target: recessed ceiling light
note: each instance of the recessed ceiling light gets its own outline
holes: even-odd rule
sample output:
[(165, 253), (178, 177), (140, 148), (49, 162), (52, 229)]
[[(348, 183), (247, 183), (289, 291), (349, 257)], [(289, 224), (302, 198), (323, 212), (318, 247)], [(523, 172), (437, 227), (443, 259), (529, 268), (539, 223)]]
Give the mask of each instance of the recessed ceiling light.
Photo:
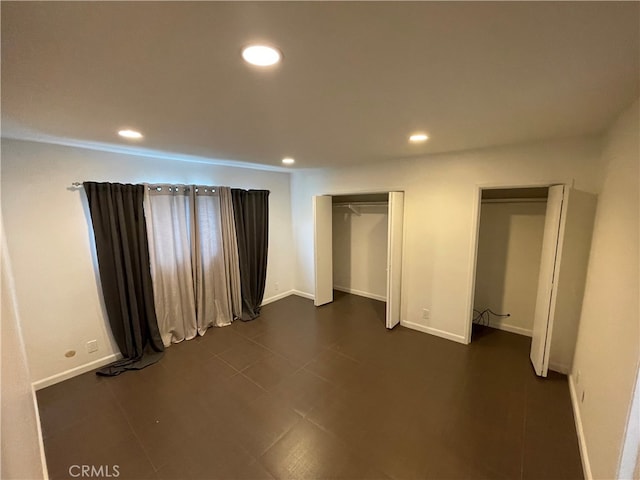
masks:
[(133, 130), (128, 129), (124, 129), (119, 131), (118, 132), (119, 135), (125, 138), (132, 139), (139, 139), (143, 137), (143, 136), (140, 132)]
[(282, 163), (285, 164), (290, 165), (295, 163), (295, 160), (293, 158), (287, 157), (282, 159)]
[(242, 51), (242, 56), (245, 61), (253, 65), (260, 66), (270, 66), (280, 62), (282, 56), (280, 51), (275, 48), (263, 45), (252, 45), (245, 47)]
[(427, 134), (421, 133), (414, 133), (416, 134), (412, 134), (409, 138), (410, 143), (420, 143), (425, 141), (429, 138)]

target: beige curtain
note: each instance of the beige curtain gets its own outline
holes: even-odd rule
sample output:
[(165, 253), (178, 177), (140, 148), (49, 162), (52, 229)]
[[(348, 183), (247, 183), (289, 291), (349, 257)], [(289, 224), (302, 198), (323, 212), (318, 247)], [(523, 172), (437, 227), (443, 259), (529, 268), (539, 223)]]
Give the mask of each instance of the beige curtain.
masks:
[(232, 312), (234, 319), (240, 318), (242, 311), (242, 305), (240, 275), (239, 264), (237, 238), (232, 201), (231, 190), (229, 187), (218, 187), (221, 209), (223, 250), (225, 261), (225, 267), (229, 280), (229, 289)]
[(225, 243), (223, 239), (223, 218), (219, 188), (206, 186), (184, 185), (147, 185), (145, 199), (145, 214), (149, 238), (151, 270), (158, 323), (164, 344), (168, 345), (193, 338), (198, 334), (203, 335), (210, 326), (227, 326), (233, 321), (232, 294), (232, 285), (235, 281), (232, 277), (232, 252), (225, 253)]
[(227, 326), (233, 321), (228, 283), (229, 281), (226, 273), (222, 237), (222, 229), (220, 207), (220, 199), (217, 188), (197, 186), (195, 196), (195, 213), (193, 221), (196, 233), (195, 244), (195, 250), (197, 259), (195, 272), (196, 298), (196, 312), (198, 332), (202, 336), (210, 326)]

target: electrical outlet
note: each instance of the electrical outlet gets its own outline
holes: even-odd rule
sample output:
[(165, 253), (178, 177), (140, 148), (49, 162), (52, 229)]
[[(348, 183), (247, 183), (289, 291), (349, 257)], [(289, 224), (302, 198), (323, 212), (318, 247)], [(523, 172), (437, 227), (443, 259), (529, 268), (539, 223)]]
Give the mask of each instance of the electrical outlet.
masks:
[(430, 319), (430, 313), (429, 309), (424, 308), (422, 312), (422, 319), (426, 320)]
[(276, 292), (279, 291), (279, 282), (275, 282), (275, 290)]
[(89, 353), (97, 352), (98, 348), (97, 340), (90, 340), (92, 341), (88, 341), (86, 345), (87, 351)]

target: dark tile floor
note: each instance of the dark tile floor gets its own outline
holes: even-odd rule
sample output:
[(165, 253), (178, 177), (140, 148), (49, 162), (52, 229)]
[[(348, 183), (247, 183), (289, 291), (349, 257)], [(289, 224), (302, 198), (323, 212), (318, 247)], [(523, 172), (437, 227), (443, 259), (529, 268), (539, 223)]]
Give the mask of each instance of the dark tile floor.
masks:
[(528, 360), (529, 338), (489, 329), (479, 332), (468, 347), (401, 327), (388, 331), (383, 327), (384, 303), (336, 292), (336, 302), (318, 309), (308, 300), (293, 296), (264, 307), (262, 317), (250, 323), (235, 322), (231, 327), (209, 330), (204, 337), (169, 347), (162, 361), (146, 369), (107, 379), (88, 373), (37, 392), (51, 478), (70, 478), (69, 468), (74, 465), (102, 466), (103, 475), (126, 479), (214, 479), (344, 479), (423, 478), (560, 479), (583, 478), (566, 377), (553, 374), (543, 380), (534, 376)]

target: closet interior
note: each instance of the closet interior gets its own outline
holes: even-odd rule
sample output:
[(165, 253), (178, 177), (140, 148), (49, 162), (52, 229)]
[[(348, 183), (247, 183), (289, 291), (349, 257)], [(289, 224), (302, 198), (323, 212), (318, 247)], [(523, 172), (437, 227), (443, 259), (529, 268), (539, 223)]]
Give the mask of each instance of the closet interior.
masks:
[(388, 192), (377, 194), (349, 195), (332, 196), (332, 205), (333, 290), (335, 290), (386, 302), (388, 241)]
[(478, 240), (472, 337), (482, 331), (487, 327), (504, 330), (521, 335), (532, 336), (535, 307), (543, 239), (548, 191), (547, 186), (537, 188), (483, 189), (481, 196), (480, 223), (478, 233)]
[(314, 196), (313, 202), (314, 212), (315, 306), (321, 306), (334, 301), (334, 290), (385, 302), (384, 325), (389, 329), (400, 323), (400, 307), (404, 197), (404, 192), (369, 193)]
[(564, 373), (571, 371), (582, 305), (597, 198), (594, 194), (581, 191), (564, 184), (557, 184), (546, 187), (495, 189), (481, 189), (478, 231), (473, 315), (470, 326), (470, 337), (493, 328), (531, 337), (530, 359), (536, 374), (545, 377), (549, 369)]

